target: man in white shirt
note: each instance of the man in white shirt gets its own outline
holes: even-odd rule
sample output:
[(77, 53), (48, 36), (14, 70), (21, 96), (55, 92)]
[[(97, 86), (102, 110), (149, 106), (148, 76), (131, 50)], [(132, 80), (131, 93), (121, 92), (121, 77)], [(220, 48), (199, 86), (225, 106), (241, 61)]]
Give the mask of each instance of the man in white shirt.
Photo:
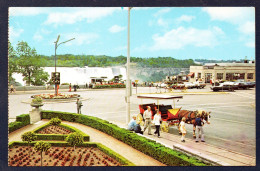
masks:
[(147, 110), (144, 112), (143, 117), (145, 121), (144, 130), (143, 132), (145, 132), (145, 131), (148, 126), (148, 135), (152, 135), (151, 132), (151, 122), (152, 114), (151, 107), (149, 106), (147, 106)]

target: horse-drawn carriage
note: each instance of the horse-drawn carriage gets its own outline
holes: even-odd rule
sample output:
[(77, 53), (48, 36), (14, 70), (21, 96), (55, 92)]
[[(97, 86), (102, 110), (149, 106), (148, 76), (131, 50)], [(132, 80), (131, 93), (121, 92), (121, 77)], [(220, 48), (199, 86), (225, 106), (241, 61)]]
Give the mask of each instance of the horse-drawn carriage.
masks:
[[(187, 118), (186, 119), (186, 123), (191, 124), (193, 124), (193, 135), (195, 138), (195, 119), (198, 113), (202, 114), (201, 115), (201, 118), (207, 122), (209, 125), (210, 112), (202, 111), (198, 111), (181, 110), (182, 107), (178, 108), (175, 107), (175, 100), (180, 101), (178, 100), (183, 98), (183, 96), (178, 96), (159, 94), (148, 94), (144, 95), (140, 95), (136, 97), (138, 98), (143, 99), (152, 99), (157, 100), (157, 104), (153, 103), (149, 103), (143, 104), (142, 101), (139, 107), (140, 113), (137, 117), (137, 119), (140, 123), (142, 126), (143, 122), (143, 118), (142, 116), (144, 112), (147, 108), (149, 106), (151, 107), (152, 115), (152, 120), (155, 113), (156, 109), (158, 109), (161, 116), (163, 123), (162, 121), (161, 127), (162, 131), (167, 132), (168, 132), (169, 128), (169, 125), (179, 125), (180, 122), (183, 117)], [(173, 100), (173, 106), (171, 105), (167, 105), (159, 104), (159, 100)]]

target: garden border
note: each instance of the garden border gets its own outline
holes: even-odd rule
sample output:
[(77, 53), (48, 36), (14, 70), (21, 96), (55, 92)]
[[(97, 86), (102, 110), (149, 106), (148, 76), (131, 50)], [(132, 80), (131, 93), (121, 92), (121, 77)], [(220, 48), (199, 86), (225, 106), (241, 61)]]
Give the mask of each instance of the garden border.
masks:
[[(37, 137), (36, 141), (37, 140), (61, 140), (65, 141), (66, 137), (70, 134), (44, 134), (36, 133), (51, 125), (49, 122), (43, 125), (38, 127), (31, 132), (34, 132)], [(83, 135), (83, 139), (84, 141), (88, 141), (90, 140), (90, 136), (76, 128), (62, 123), (58, 125), (56, 125), (62, 127), (71, 131), (72, 132), (78, 132)]]
[[(124, 165), (121, 166), (135, 166), (134, 164), (125, 158), (114, 151), (105, 146), (100, 143), (88, 142), (84, 142), (83, 144), (77, 145), (75, 146), (80, 147), (95, 147), (97, 148), (108, 155), (114, 158), (118, 161)], [(20, 141), (13, 141), (8, 144), (8, 148), (12, 148), (12, 147), (17, 145), (18, 146), (34, 146), (34, 144), (38, 141), (35, 141), (28, 143)], [(72, 147), (74, 146), (70, 145), (66, 142), (61, 142), (49, 141), (45, 141), (48, 142), (53, 147)]]

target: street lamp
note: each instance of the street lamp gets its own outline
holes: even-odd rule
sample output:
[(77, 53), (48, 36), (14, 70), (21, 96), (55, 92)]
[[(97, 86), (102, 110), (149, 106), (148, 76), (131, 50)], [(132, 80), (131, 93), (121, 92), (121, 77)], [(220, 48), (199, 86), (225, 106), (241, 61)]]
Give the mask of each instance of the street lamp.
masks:
[(70, 41), (76, 39), (74, 38), (70, 39), (66, 41), (62, 42), (58, 44), (59, 38), (60, 40), (60, 35), (58, 35), (57, 40), (53, 43), (55, 43), (55, 95), (57, 96), (58, 93), (57, 92), (56, 75), (56, 51), (59, 45), (65, 43), (69, 42)]
[(126, 117), (126, 123), (129, 123), (130, 119), (130, 85), (131, 87), (130, 78), (130, 72), (129, 74), (130, 70), (130, 11), (132, 7), (128, 7), (128, 38), (127, 43), (128, 41), (127, 45), (128, 43), (127, 50), (127, 73), (126, 86), (127, 92), (126, 90), (127, 94), (126, 92), (127, 97), (126, 99), (127, 103), (127, 107), (125, 108), (127, 108)]

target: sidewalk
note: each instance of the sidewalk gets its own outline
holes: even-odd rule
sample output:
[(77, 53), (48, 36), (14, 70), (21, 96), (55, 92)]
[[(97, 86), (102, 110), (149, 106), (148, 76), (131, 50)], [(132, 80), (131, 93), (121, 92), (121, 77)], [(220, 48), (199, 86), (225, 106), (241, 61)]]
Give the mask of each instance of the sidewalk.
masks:
[[(201, 142), (197, 143), (192, 139), (185, 138), (186, 142), (184, 143), (180, 141), (181, 136), (170, 134), (171, 133), (160, 132), (161, 136), (161, 139), (156, 136), (152, 135), (148, 135), (148, 131), (146, 131), (143, 136), (150, 139), (154, 140), (159, 143), (166, 146), (167, 147), (182, 151), (188, 154), (193, 155), (194, 155), (200, 158), (211, 162), (217, 165), (226, 166), (256, 166), (256, 158), (254, 157), (239, 153), (239, 152), (232, 151), (221, 148), (211, 145), (206, 142)], [(111, 122), (122, 128), (125, 128), (126, 126), (125, 124), (117, 122)], [(153, 128), (152, 133), (155, 131)]]

